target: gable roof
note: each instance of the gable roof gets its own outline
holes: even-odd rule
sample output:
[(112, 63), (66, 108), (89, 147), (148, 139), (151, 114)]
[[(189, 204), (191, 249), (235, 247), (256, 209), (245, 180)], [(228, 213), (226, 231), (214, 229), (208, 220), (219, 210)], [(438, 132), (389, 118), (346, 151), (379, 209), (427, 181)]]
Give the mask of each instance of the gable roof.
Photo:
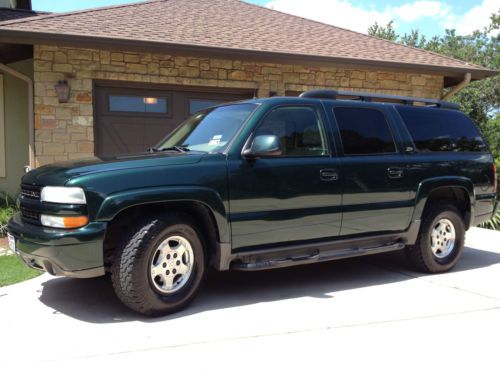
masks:
[(82, 11), (45, 15), (0, 23), (0, 41), (14, 40), (20, 42), (100, 46), (111, 48), (144, 48), (149, 50), (215, 52), (227, 55), (237, 55), (285, 59), (289, 61), (315, 61), (421, 70), (432, 72), (441, 72), (446, 76), (462, 77), (465, 72), (471, 72), (474, 80), (497, 74), (485, 68), (431, 52), (405, 46), (389, 41), (235, 0), (151, 0), (146, 2), (91, 9)]

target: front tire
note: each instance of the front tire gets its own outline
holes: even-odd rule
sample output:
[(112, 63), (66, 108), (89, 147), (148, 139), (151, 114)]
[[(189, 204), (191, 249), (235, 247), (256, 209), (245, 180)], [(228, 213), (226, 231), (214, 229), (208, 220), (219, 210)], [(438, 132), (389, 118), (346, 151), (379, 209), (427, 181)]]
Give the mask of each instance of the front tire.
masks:
[(206, 269), (206, 258), (201, 238), (189, 217), (181, 214), (171, 213), (144, 219), (133, 228), (131, 234), (118, 248), (112, 267), (112, 280), (115, 293), (124, 304), (133, 310), (148, 316), (158, 316), (170, 314), (183, 309), (192, 301), (204, 278)]
[(465, 238), (465, 226), (462, 217), (454, 205), (448, 204), (439, 204), (427, 210), (424, 216), (418, 237), (415, 245), (411, 246), (406, 249), (406, 255), (412, 265), (420, 271), (428, 273), (439, 273), (448, 271), (454, 267), (458, 261), (463, 251)]

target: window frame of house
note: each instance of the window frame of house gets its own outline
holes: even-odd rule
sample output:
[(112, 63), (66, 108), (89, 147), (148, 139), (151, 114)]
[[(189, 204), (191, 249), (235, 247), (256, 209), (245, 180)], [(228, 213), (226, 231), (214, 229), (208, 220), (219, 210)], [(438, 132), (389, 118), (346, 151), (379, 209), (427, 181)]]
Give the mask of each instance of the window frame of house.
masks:
[[(106, 114), (113, 115), (136, 117), (140, 116), (155, 117), (161, 117), (168, 118), (172, 117), (172, 108), (173, 102), (172, 94), (168, 93), (161, 93), (160, 95), (153, 93), (150, 96), (148, 91), (142, 95), (139, 95), (131, 93), (121, 92), (117, 93), (113, 92), (111, 93), (107, 93), (106, 98)], [(160, 100), (165, 100), (165, 111), (159, 111), (157, 112), (144, 110), (146, 111), (129, 110), (125, 111), (121, 110), (116, 110), (112, 109), (112, 102), (111, 104), (112, 97), (140, 98), (144, 101), (149, 98)], [(147, 107), (147, 103), (145, 102), (145, 110)]]
[(4, 93), (4, 75), (0, 73), (0, 178), (6, 178), (6, 157), (7, 155), (5, 137), (6, 139), (5, 130), (5, 116)]

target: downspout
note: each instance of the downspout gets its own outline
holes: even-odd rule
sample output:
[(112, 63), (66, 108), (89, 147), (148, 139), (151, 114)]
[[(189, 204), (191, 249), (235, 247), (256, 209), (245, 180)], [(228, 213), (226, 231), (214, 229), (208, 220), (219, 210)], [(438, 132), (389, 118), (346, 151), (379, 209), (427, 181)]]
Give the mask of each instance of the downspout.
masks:
[(463, 80), (455, 86), (447, 93), (442, 97), (442, 100), (446, 100), (450, 98), (456, 94), (460, 91), (471, 82), (471, 73), (466, 73)]
[(0, 63), (0, 70), (17, 78), (27, 83), (28, 87), (28, 115), (29, 137), (29, 168), (35, 168), (35, 156), (34, 123), (34, 89), (33, 80), (29, 77), (5, 65)]

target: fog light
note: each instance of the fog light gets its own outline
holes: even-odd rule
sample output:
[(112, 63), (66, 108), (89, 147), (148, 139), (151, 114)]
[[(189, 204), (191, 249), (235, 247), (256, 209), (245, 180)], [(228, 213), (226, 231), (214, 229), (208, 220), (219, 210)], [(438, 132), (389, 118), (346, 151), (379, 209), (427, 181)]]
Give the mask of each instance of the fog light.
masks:
[(88, 216), (78, 216), (66, 217), (47, 215), (41, 215), (40, 219), (43, 226), (58, 228), (67, 228), (65, 229), (73, 228), (77, 228), (82, 227), (88, 224)]

